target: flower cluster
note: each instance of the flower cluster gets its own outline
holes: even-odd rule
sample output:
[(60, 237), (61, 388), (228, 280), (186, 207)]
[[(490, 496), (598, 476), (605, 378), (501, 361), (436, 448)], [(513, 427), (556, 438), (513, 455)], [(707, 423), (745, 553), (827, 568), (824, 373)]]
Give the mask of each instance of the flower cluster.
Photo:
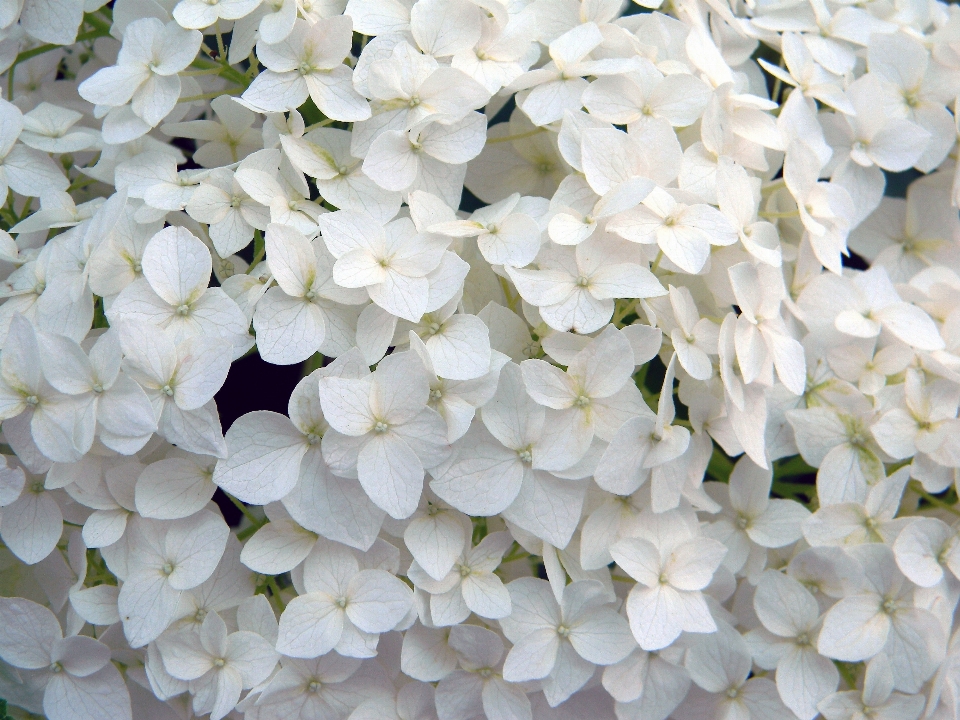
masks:
[[(960, 5), (918, 0), (520, 0), (9, 0), (0, 4), (0, 404), (0, 694), (12, 716), (62, 720), (472, 720), (747, 720), (960, 718), (960, 501)], [(269, 364), (304, 367), (285, 414), (257, 409), (222, 427), (216, 400), (234, 361), (253, 353)]]

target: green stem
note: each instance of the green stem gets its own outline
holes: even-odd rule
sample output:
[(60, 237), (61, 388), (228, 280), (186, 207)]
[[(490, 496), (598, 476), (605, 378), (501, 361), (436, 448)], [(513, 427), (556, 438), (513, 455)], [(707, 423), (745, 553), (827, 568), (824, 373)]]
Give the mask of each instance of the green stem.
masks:
[(333, 118), (328, 118), (324, 120), (313, 124), (305, 128), (304, 133), (308, 132), (315, 129), (325, 127), (335, 122), (336, 122)]
[(241, 94), (241, 92), (236, 89), (232, 89), (228, 90), (220, 90), (192, 96), (182, 97), (177, 101), (178, 104), (182, 104), (201, 100), (214, 99), (223, 95), (234, 96)]
[[(14, 93), (14, 77), (16, 66), (21, 63), (48, 52), (62, 48), (64, 46), (53, 44), (43, 44), (19, 53), (10, 67), (7, 74), (7, 99), (12, 101)], [(83, 21), (94, 29), (77, 35), (76, 43), (85, 42), (109, 35), (110, 24), (93, 14), (86, 14)]]
[(640, 299), (632, 299), (623, 304), (621, 308), (616, 312), (612, 321), (613, 324), (619, 327), (623, 319), (635, 311)]
[(265, 253), (265, 243), (261, 231), (255, 229), (254, 238), (254, 255), (249, 266), (248, 272), (252, 272), (264, 257)]
[(547, 129), (543, 127), (539, 127), (534, 130), (518, 134), (488, 139), (486, 144), (494, 144), (523, 139), (534, 136), (547, 131)]
[(841, 676), (850, 689), (855, 689), (857, 672), (855, 664), (846, 662), (834, 661)]
[(247, 506), (240, 500), (230, 494), (225, 492), (225, 494), (230, 500), (243, 514), (250, 523), (257, 529), (258, 529), (264, 525), (266, 521), (259, 519), (252, 514)]
[(786, 183), (784, 179), (780, 179), (762, 187), (761, 190), (761, 195), (765, 197), (773, 193), (782, 188), (786, 187)]
[(271, 576), (267, 580), (267, 585), (271, 592), (271, 596), (274, 597), (282, 613), (285, 609), (285, 604), (280, 594), (280, 589), (276, 582), (275, 578)]
[(519, 298), (514, 296), (511, 292), (507, 281), (505, 278), (498, 276), (498, 279), (505, 297), (509, 309), (516, 313), (517, 311), (517, 305)]
[(714, 446), (713, 452), (707, 468), (707, 475), (715, 480), (722, 482), (728, 482), (733, 468), (733, 463), (726, 456), (719, 447)]
[(960, 509), (943, 501), (924, 490), (920, 482), (915, 480), (911, 480), (908, 485), (909, 489), (919, 495), (932, 506), (945, 510), (955, 515), (960, 516)]
[(664, 255), (663, 250), (659, 250), (654, 262), (651, 268), (651, 272), (655, 274), (657, 271)]
[(242, 542), (248, 539), (257, 532), (260, 528), (256, 526), (251, 525), (238, 532), (237, 533), (237, 539)]
[(98, 182), (96, 179), (82, 176), (75, 179), (67, 189), (66, 192), (70, 193), (76, 190), (89, 186)]
[(313, 355), (304, 362), (303, 371), (303, 376), (305, 377), (311, 374), (318, 369), (323, 367), (325, 357), (319, 352)]

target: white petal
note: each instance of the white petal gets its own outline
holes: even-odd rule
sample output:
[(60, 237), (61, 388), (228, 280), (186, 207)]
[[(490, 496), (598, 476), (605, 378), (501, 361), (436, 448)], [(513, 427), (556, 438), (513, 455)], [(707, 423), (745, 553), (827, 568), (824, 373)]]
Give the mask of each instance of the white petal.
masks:
[(228, 458), (218, 462), (213, 477), (214, 483), (245, 502), (263, 505), (281, 499), (293, 488), (299, 477), (300, 462), (308, 447), (304, 437), (285, 416), (267, 411), (255, 411), (238, 418), (225, 435), (229, 454)]
[(879, 599), (874, 595), (855, 595), (841, 600), (830, 609), (824, 618), (818, 641), (818, 649), (821, 654), (839, 660), (858, 661), (871, 658), (881, 650), (886, 642), (891, 625), (889, 616), (882, 612)]
[(299, 527), (295, 522), (288, 520), (278, 520), (269, 523), (257, 531), (246, 543), (241, 554), (241, 562), (255, 572), (271, 575), (275, 575), (292, 570), (306, 558), (316, 543), (316, 535)]
[(50, 610), (32, 601), (21, 598), (1, 598), (0, 603), (0, 620), (2, 620), (2, 632), (0, 632), (0, 657), (15, 667), (30, 669), (46, 668), (50, 665), (52, 645), (62, 638), (62, 632), (58, 621)]
[(373, 434), (360, 451), (358, 459), (358, 476), (361, 484), (373, 502), (397, 520), (408, 517), (416, 510), (422, 490), (424, 471), (420, 460), (407, 443), (394, 433)]
[(535, 631), (518, 640), (508, 654), (503, 667), (503, 673), (504, 679), (510, 682), (519, 682), (544, 678), (553, 670), (561, 644), (555, 628), (545, 628)]
[(168, 458), (150, 464), (140, 475), (137, 481), (135, 500), (137, 511), (145, 517), (160, 519), (176, 519), (190, 516), (202, 509), (210, 500), (216, 488), (207, 470), (193, 461), (183, 458)]
[(98, 672), (86, 678), (76, 678), (66, 673), (58, 673), (52, 677), (44, 694), (44, 711), (50, 720), (97, 720), (106, 717), (128, 720), (132, 717), (129, 693), (119, 672), (113, 665), (108, 665)]
[(313, 658), (326, 654), (338, 643), (342, 635), (345, 613), (328, 598), (318, 593), (309, 593), (295, 598), (287, 605), (280, 618), (277, 650), (285, 655), (292, 657)]
[(828, 695), (836, 690), (839, 684), (839, 674), (835, 665), (828, 659), (818, 654), (814, 648), (793, 648), (781, 660), (777, 667), (776, 681), (779, 694), (784, 703), (802, 720), (812, 720), (818, 713), (817, 704)]
[(440, 512), (412, 519), (404, 532), (404, 542), (419, 565), (435, 580), (442, 580), (452, 568), (455, 561), (463, 550), (465, 539), (463, 525), (455, 512)]
[(404, 583), (386, 571), (373, 569), (360, 571), (350, 582), (348, 603), (346, 610), (347, 616), (356, 626), (365, 632), (374, 633), (386, 632), (392, 629), (404, 618), (412, 605), (412, 593)]

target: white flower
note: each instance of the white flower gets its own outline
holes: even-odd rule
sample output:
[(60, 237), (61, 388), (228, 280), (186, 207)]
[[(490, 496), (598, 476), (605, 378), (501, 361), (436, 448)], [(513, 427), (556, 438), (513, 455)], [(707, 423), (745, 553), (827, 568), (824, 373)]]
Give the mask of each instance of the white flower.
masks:
[[(545, 417), (545, 435), (541, 439), (547, 454), (565, 452), (576, 463), (587, 453), (594, 436), (610, 441), (626, 421), (649, 412), (640, 393), (631, 381), (635, 363), (629, 341), (612, 326), (607, 326), (601, 334), (569, 361), (566, 374), (546, 361), (537, 359), (524, 360), (520, 365), (526, 391), (535, 402), (548, 408)], [(546, 469), (564, 469), (549, 464)]]
[(516, 269), (508, 265), (504, 268), (521, 295), (528, 302), (537, 306), (543, 319), (552, 328), (559, 331), (573, 330), (584, 335), (600, 329), (610, 320), (614, 309), (614, 297), (650, 298), (667, 293), (647, 267), (640, 254), (635, 252), (628, 244), (609, 236), (593, 237), (573, 247), (550, 244), (543, 246), (537, 258), (538, 269)]
[(234, 345), (234, 356), (242, 355), (248, 344), (247, 321), (237, 304), (219, 288), (208, 288), (212, 266), (210, 250), (187, 229), (171, 227), (161, 231), (150, 240), (143, 252), (141, 264), (144, 277), (128, 285), (111, 305), (109, 317), (113, 323), (134, 321), (149, 323), (164, 328), (176, 343), (190, 338), (221, 338)]
[(451, 205), (459, 205), (461, 181), (466, 171), (465, 163), (480, 154), (485, 138), (485, 119), (481, 114), (471, 112), (458, 122), (450, 124), (426, 123), (413, 130), (388, 131), (381, 133), (371, 145), (363, 162), (363, 172), (385, 190), (410, 192), (421, 190), (438, 195)]
[(733, 716), (757, 720), (770, 720), (786, 716), (786, 710), (777, 694), (777, 688), (769, 679), (758, 677), (748, 679), (751, 669), (751, 655), (747, 645), (737, 631), (721, 620), (715, 633), (698, 637), (686, 655), (684, 664), (697, 687), (691, 691), (683, 705), (675, 711), (675, 717), (684, 720), (716, 719)]
[(124, 40), (116, 65), (102, 69), (82, 83), (81, 97), (95, 104), (117, 108), (129, 102), (133, 112), (145, 125), (141, 134), (160, 123), (173, 109), (181, 94), (181, 81), (178, 73), (186, 68), (195, 58), (202, 40), (202, 34), (195, 30), (184, 30), (174, 22), (164, 23), (153, 16), (132, 21), (124, 31)]
[(268, 289), (256, 305), (253, 322), (257, 335), (257, 346), (263, 358), (269, 362), (286, 365), (302, 361), (319, 351), (340, 355), (353, 344), (352, 320), (357, 315), (344, 306), (362, 303), (365, 299), (363, 291), (343, 288), (334, 281), (332, 258), (319, 241), (310, 241), (298, 230), (287, 225), (272, 223), (267, 228), (268, 267), (278, 285)]
[(0, 100), (0, 190), (12, 190), (21, 194), (36, 197), (43, 192), (52, 190), (65, 191), (70, 183), (49, 156), (17, 141), (25, 125), (24, 117), (19, 108), (5, 100)]
[(817, 715), (817, 704), (836, 689), (839, 683), (839, 674), (833, 662), (818, 654), (816, 645), (819, 628), (820, 610), (816, 601), (802, 584), (790, 576), (774, 570), (767, 570), (760, 578), (754, 598), (754, 607), (764, 627), (753, 631), (746, 638), (754, 653), (755, 659), (765, 667), (771, 666), (776, 668), (777, 689), (783, 702), (802, 720), (811, 720)]
[(136, 510), (144, 517), (166, 520), (180, 519), (191, 516), (207, 505), (216, 488), (212, 480), (214, 460), (209, 457), (173, 450), (168, 456), (147, 465), (139, 475), (136, 482), (135, 493)]
[(342, 62), (349, 55), (352, 36), (352, 20), (347, 16), (326, 19), (312, 24), (302, 20), (295, 23), (292, 31), (282, 41), (272, 44), (261, 39), (257, 46), (257, 55), (267, 68), (243, 94), (243, 99), (258, 110), (280, 112), (298, 108), (309, 96), (326, 116), (342, 121), (359, 121), (370, 117), (369, 106), (353, 87), (351, 69)]
[(92, 720), (103, 717), (104, 712), (119, 720), (132, 719), (130, 697), (124, 681), (116, 667), (112, 665), (110, 648), (92, 637), (75, 635), (63, 637), (59, 621), (50, 610), (30, 600), (15, 598), (0, 598), (0, 616), (2, 623), (0, 634), (0, 658), (16, 668), (31, 671), (42, 671), (43, 697), (43, 711), (50, 720)]
[(230, 530), (223, 519), (209, 511), (204, 510), (188, 518), (167, 522), (152, 520), (140, 520), (133, 531), (133, 541), (126, 560), (128, 571), (120, 590), (118, 601), (125, 634), (132, 647), (140, 647), (157, 638), (176, 618), (182, 592), (196, 587), (209, 578), (216, 568), (226, 545)]
[[(576, 462), (571, 448), (545, 444), (545, 410), (526, 395), (520, 368), (509, 362), (502, 369), (496, 395), (481, 411), (482, 428), (478, 426), (467, 433), (458, 443), (448, 462), (431, 471), (434, 479), (429, 486), (440, 498), (468, 515), (492, 515), (506, 511), (513, 506), (512, 520), (556, 546), (565, 547), (579, 521), (584, 489), (580, 484), (561, 479), (545, 469), (554, 467), (560, 476)], [(552, 498), (550, 506), (543, 504), (548, 498)]]
[(18, 418), (17, 422), (29, 425), (29, 433), (39, 450), (50, 459), (62, 462), (75, 462), (89, 449), (93, 441), (94, 425), (83, 416), (91, 410), (80, 399), (58, 392), (44, 377), (41, 362), (41, 351), (34, 328), (22, 315), (14, 315), (3, 351), (0, 355), (0, 416), (6, 421), (7, 433), (11, 430), (10, 418)]
[[(105, 445), (124, 454), (132, 454), (144, 446), (157, 428), (157, 422), (149, 399), (139, 385), (127, 375), (121, 373), (121, 349), (117, 331), (104, 333), (90, 348), (88, 356), (79, 345), (68, 338), (42, 333), (37, 336), (44, 373), (54, 387), (65, 394), (75, 397), (82, 405), (78, 410), (83, 423), (100, 423), (99, 438)], [(93, 437), (92, 428), (82, 432), (86, 436)]]
[(465, 716), (474, 716), (483, 711), (490, 720), (528, 720), (532, 717), (529, 701), (520, 686), (506, 681), (502, 676), (500, 665), (504, 651), (503, 641), (495, 632), (472, 625), (458, 625), (450, 629), (448, 643), (455, 653), (461, 669), (455, 670), (441, 679), (436, 688), (436, 708), (440, 720), (457, 720)]
[(319, 385), (320, 400), (327, 421), (335, 432), (324, 434), (323, 455), (334, 468), (356, 473), (364, 489), (373, 502), (395, 518), (406, 518), (416, 510), (421, 493), (425, 467), (434, 467), (445, 458), (446, 434), (442, 417), (426, 406), (429, 395), (429, 382), (421, 361), (415, 353), (409, 352), (391, 356), (380, 363), (374, 373), (360, 379), (331, 377), (322, 378)]
[(806, 96), (817, 100), (841, 112), (852, 114), (855, 110), (849, 100), (845, 95), (839, 78), (814, 60), (814, 56), (804, 42), (803, 37), (794, 32), (784, 32), (781, 36), (781, 47), (785, 68), (777, 66), (765, 60), (758, 59), (759, 64), (769, 73), (781, 81), (797, 88)]
[(956, 534), (953, 528), (937, 518), (929, 517), (921, 517), (911, 521), (901, 530), (894, 543), (893, 548), (898, 567), (910, 581), (921, 587), (931, 587), (938, 584), (945, 576), (944, 565), (956, 576), (955, 568), (959, 569), (957, 551), (960, 547), (955, 540)]
[(447, 244), (436, 236), (419, 234), (409, 219), (400, 219), (383, 226), (367, 214), (350, 211), (340, 211), (319, 217), (324, 242), (336, 261), (333, 267), (333, 280), (343, 288), (365, 288), (374, 302), (388, 312), (413, 322), (418, 322), (429, 304), (430, 281), (426, 276), (438, 267), (443, 259)]
[(595, 479), (598, 485), (608, 491), (623, 495), (632, 494), (653, 476), (652, 498), (657, 512), (675, 508), (680, 498), (680, 488), (675, 486), (669, 475), (657, 472), (685, 453), (690, 445), (691, 435), (687, 428), (674, 423), (676, 410), (672, 392), (676, 362), (675, 354), (668, 364), (658, 404), (658, 411), (655, 416), (645, 404), (640, 405), (637, 414), (623, 422), (614, 434), (596, 466)]
[(710, 253), (710, 245), (729, 245), (737, 241), (737, 235), (727, 218), (714, 208), (676, 191), (670, 192), (657, 188), (646, 197), (640, 206), (622, 213), (607, 224), (609, 230), (633, 242), (648, 244), (656, 243), (665, 256), (685, 272), (696, 274), (703, 268)]
[[(242, 630), (230, 633), (225, 623), (215, 611), (206, 615), (198, 631), (187, 629), (163, 635), (157, 642), (166, 669), (175, 678), (190, 682), (196, 694), (194, 709), (198, 712), (209, 712), (212, 720), (220, 720), (236, 706), (242, 690), (251, 688), (269, 677), (279, 657), (266, 639), (256, 633)], [(202, 696), (207, 702), (198, 702)]]
[(334, 649), (341, 655), (364, 658), (376, 655), (377, 634), (391, 630), (403, 620), (411, 606), (412, 593), (402, 582), (388, 572), (378, 569), (361, 569), (350, 549), (320, 540), (305, 562), (303, 576), (305, 593), (291, 600), (281, 616), (277, 648), (284, 655), (307, 658), (319, 657)]
[(884, 477), (883, 466), (877, 454), (880, 449), (871, 438), (868, 427), (873, 413), (858, 403), (849, 412), (843, 408), (813, 407), (800, 410), (788, 410), (786, 415), (793, 429), (800, 453), (807, 463), (817, 468), (817, 490), (820, 504), (824, 506), (849, 501), (862, 502), (866, 497), (868, 487)]
[(806, 384), (806, 365), (803, 348), (790, 334), (780, 316), (780, 306), (786, 294), (780, 269), (764, 264), (755, 266), (749, 263), (740, 263), (727, 270), (741, 312), (737, 319), (735, 334), (735, 344), (739, 366), (745, 383), (750, 383), (768, 374), (772, 363), (780, 380), (787, 389), (797, 395), (803, 394)]
[(121, 346), (125, 355), (123, 366), (126, 373), (144, 389), (158, 418), (159, 432), (188, 451), (220, 456), (226, 452), (213, 397), (225, 381), (230, 361), (230, 347), (224, 340), (217, 338), (191, 337), (176, 345), (162, 330), (145, 323), (126, 321), (119, 327)]
[(406, 42), (400, 42), (393, 48), (391, 53), (370, 63), (367, 81), (370, 96), (380, 111), (354, 129), (353, 151), (365, 157), (375, 137), (384, 131), (402, 131), (415, 127), (432, 118), (440, 120), (445, 124), (454, 123), (464, 118), (469, 112), (482, 106), (489, 98), (489, 94), (484, 87), (458, 69), (441, 66), (433, 57), (421, 55)]
[(505, 634), (514, 644), (504, 662), (503, 671), (504, 679), (513, 682), (541, 679), (544, 693), (551, 706), (556, 706), (582, 687), (594, 672), (594, 665), (608, 665), (622, 660), (633, 648), (626, 621), (612, 608), (607, 592), (599, 582), (587, 580), (571, 583), (565, 587), (558, 602), (547, 582), (532, 578), (521, 578), (508, 585), (514, 609), (510, 616), (500, 621)]
[(766, 563), (766, 553), (761, 548), (786, 547), (801, 537), (801, 525), (810, 515), (809, 511), (796, 501), (769, 498), (773, 472), (757, 467), (748, 456), (744, 456), (735, 464), (725, 493), (722, 483), (706, 483), (704, 487), (712, 497), (724, 506), (723, 516), (706, 531), (710, 536), (722, 541), (729, 548), (724, 563), (733, 573), (739, 571), (746, 565), (746, 574), (752, 576), (761, 571)]
[[(913, 589), (897, 568), (892, 551), (884, 545), (874, 543), (864, 545), (851, 551), (863, 566), (864, 580), (860, 588), (837, 602), (824, 617), (818, 640), (818, 651), (826, 657), (853, 661), (868, 660), (880, 653), (886, 654), (894, 670), (893, 686), (908, 692), (916, 692), (933, 673), (945, 654), (945, 640), (939, 630), (939, 623), (931, 612), (912, 605)], [(914, 637), (921, 639), (917, 644), (907, 640)]]
[(853, 690), (834, 693), (819, 703), (818, 708), (827, 720), (848, 720), (871, 713), (893, 716), (907, 720), (917, 720), (923, 711), (925, 699), (923, 695), (907, 695), (893, 691), (895, 684), (894, 670), (885, 654), (880, 654), (868, 663), (862, 691)]
[(366, 211), (381, 222), (388, 222), (396, 213), (400, 204), (400, 193), (386, 190), (372, 180), (363, 172), (362, 161), (351, 153), (351, 134), (347, 131), (331, 128), (317, 128), (299, 137), (291, 135), (281, 135), (280, 140), (284, 153), (295, 168), (314, 178), (320, 195), (337, 208), (356, 211)]
[(214, 24), (221, 18), (225, 20), (236, 20), (242, 18), (252, 12), (257, 6), (256, 0), (216, 0), (216, 2), (210, 3), (203, 0), (180, 0), (174, 8), (172, 13), (174, 18), (181, 27), (189, 29), (202, 29)]
[(804, 537), (812, 546), (831, 545), (852, 545), (879, 541), (891, 544), (908, 521), (904, 518), (895, 518), (908, 477), (908, 470), (902, 469), (888, 477), (880, 479), (869, 489), (863, 502), (842, 502), (821, 507), (803, 522)]
[(407, 572), (408, 576), (415, 586), (430, 593), (430, 614), (432, 622), (438, 626), (458, 625), (472, 613), (484, 618), (501, 619), (510, 615), (512, 610), (510, 596), (500, 579), (493, 572), (499, 565), (503, 555), (509, 548), (513, 541), (509, 533), (494, 533), (485, 537), (476, 547), (471, 547), (469, 537), (447, 573), (437, 573), (434, 565), (434, 572), (426, 573), (416, 560)]
[(75, 124), (83, 118), (84, 114), (45, 102), (39, 105), (23, 116), (23, 130), (20, 134), (19, 140), (29, 147), (46, 152), (60, 153), (81, 151), (95, 146), (100, 142), (96, 132)]
[(672, 75), (669, 80), (649, 61), (639, 60), (632, 71), (621, 74), (600, 77), (587, 88), (583, 96), (584, 105), (594, 117), (619, 125), (629, 125), (659, 121), (668, 123), (673, 126), (683, 127), (693, 124), (705, 109), (710, 93), (703, 81), (693, 75), (682, 74)]
[(534, 124), (542, 126), (560, 119), (566, 110), (580, 109), (582, 96), (589, 84), (583, 76), (619, 73), (634, 67), (632, 62), (618, 59), (592, 60), (588, 57), (605, 39), (596, 24), (589, 22), (573, 28), (550, 43), (549, 50), (551, 61), (541, 68), (527, 72), (512, 83), (511, 88), (518, 90), (533, 87), (531, 91), (518, 100), (518, 106), (524, 111)]
[(671, 285), (669, 289), (669, 300), (678, 327), (670, 332), (670, 338), (676, 352), (678, 361), (685, 371), (697, 380), (709, 380), (713, 374), (713, 364), (709, 356), (716, 354), (719, 329), (716, 324), (706, 318), (701, 318), (689, 289), (684, 287), (677, 288)]
[(682, 632), (711, 633), (716, 631), (716, 624), (701, 592), (709, 583), (727, 551), (719, 541), (697, 535), (691, 528), (688, 519), (681, 510), (657, 514), (649, 513), (644, 523), (639, 523), (635, 529), (636, 536), (622, 539), (611, 545), (610, 552), (617, 564), (638, 582), (628, 596), (626, 606), (631, 628), (637, 641), (644, 650), (658, 650), (671, 644)]
[(322, 716), (326, 714), (341, 714), (358, 706), (363, 700), (384, 695), (382, 670), (378, 673), (369, 665), (362, 665), (359, 659), (339, 655), (332, 652), (311, 661), (284, 657), (281, 661), (281, 669), (270, 680), (257, 699), (257, 711), (268, 720), (286, 720), (299, 713), (301, 717)]

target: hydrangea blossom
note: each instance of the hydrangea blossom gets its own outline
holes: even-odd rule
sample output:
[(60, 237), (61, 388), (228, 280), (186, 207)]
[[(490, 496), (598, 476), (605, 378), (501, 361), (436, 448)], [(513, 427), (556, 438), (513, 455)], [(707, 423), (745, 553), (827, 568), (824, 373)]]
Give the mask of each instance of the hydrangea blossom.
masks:
[(855, 720), (946, 720), (960, 716), (960, 222), (960, 5), (943, 0), (739, 2), (731, 0), (173, 0), (10, 0), (0, 13), (0, 457), (0, 704), (9, 716), (71, 720), (474, 720)]

